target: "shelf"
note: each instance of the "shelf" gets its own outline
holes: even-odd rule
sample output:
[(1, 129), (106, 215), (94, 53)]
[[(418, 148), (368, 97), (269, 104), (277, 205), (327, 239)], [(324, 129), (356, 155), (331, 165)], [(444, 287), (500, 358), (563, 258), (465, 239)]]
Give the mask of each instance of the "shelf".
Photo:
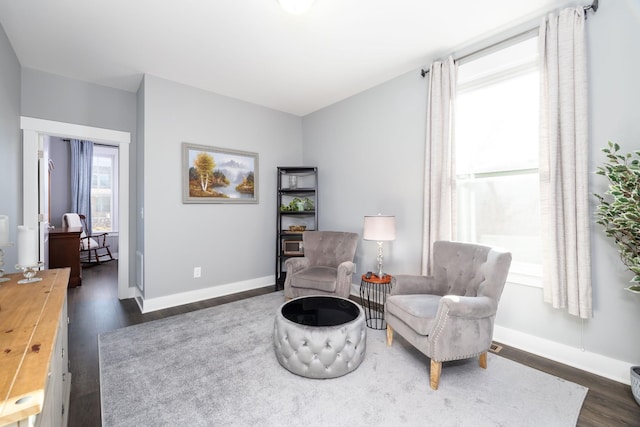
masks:
[[(297, 246), (293, 242), (302, 242), (303, 231), (292, 231), (287, 229), (289, 225), (304, 225), (308, 228), (304, 231), (314, 231), (319, 229), (318, 222), (318, 167), (286, 166), (277, 168), (277, 211), (276, 266), (275, 270), (276, 284), (276, 290), (283, 285), (286, 272), (284, 263), (286, 259), (305, 256), (301, 254), (284, 254), (284, 245)], [(313, 208), (309, 210), (295, 210), (287, 211), (279, 210), (281, 206), (293, 206), (292, 202), (295, 197), (307, 202), (306, 206)]]
[(296, 189), (288, 188), (283, 188), (279, 190), (278, 190), (281, 194), (286, 195), (294, 195), (298, 193), (305, 194), (315, 193), (317, 191), (313, 188), (294, 188)]
[(279, 172), (283, 175), (289, 175), (308, 176), (316, 174), (316, 168), (312, 167), (297, 167), (279, 167)]
[(314, 215), (315, 213), (315, 211), (280, 211), (280, 214), (283, 215)]
[(281, 253), (280, 258), (284, 259), (287, 258), (291, 258), (304, 257), (304, 254), (287, 254)]

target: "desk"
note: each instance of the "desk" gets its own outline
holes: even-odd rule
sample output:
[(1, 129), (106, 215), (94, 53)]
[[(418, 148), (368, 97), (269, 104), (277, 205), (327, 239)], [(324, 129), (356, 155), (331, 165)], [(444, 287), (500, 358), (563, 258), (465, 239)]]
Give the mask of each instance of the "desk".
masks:
[(82, 231), (82, 227), (74, 227), (68, 228), (65, 227), (61, 228), (49, 229), (49, 260), (48, 269), (70, 267), (69, 287), (81, 286), (82, 272), (80, 258), (80, 238)]
[(372, 329), (386, 329), (386, 322), (384, 318), (384, 305), (386, 300), (386, 296), (391, 290), (393, 277), (390, 275), (385, 275), (381, 278), (374, 274), (368, 279), (364, 273), (361, 278), (360, 293), (361, 303), (364, 309), (367, 326)]
[(67, 307), (66, 302), (67, 290), (70, 268), (38, 271), (37, 275), (42, 281), (20, 285), (17, 281), (23, 277), (21, 273), (7, 275), (10, 280), (0, 285), (0, 350), (0, 426), (20, 427), (25, 426), (58, 427), (66, 425), (71, 377), (68, 371)]

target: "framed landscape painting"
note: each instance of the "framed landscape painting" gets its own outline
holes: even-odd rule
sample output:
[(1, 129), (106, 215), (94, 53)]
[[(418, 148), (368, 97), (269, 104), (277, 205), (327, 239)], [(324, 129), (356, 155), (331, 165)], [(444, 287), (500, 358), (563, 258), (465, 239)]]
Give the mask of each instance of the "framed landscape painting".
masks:
[(258, 154), (249, 152), (206, 146), (183, 143), (182, 148), (183, 165), (182, 169), (183, 191), (183, 203), (258, 203)]

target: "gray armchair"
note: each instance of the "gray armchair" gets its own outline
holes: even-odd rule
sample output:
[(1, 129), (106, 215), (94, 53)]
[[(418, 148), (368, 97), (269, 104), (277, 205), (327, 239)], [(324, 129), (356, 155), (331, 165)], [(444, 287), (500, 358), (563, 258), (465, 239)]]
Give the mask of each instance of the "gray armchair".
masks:
[(347, 299), (350, 294), (352, 276), (355, 266), (353, 262), (358, 240), (358, 234), (347, 232), (321, 231), (304, 231), (303, 240), (304, 257), (290, 258), (285, 262), (287, 272), (284, 287), (285, 298), (293, 298), (309, 295), (336, 295)]
[(486, 246), (456, 242), (440, 241), (434, 243), (433, 251), (434, 263), (433, 276), (398, 275), (385, 305), (385, 317), (387, 321), (387, 344), (391, 347), (394, 331), (431, 359), (430, 384), (432, 389), (437, 390), (442, 366), (442, 362), (479, 356), (480, 366), (486, 369), (487, 353), (492, 341), (494, 321), (498, 305), (506, 280), (512, 257), (510, 253)]

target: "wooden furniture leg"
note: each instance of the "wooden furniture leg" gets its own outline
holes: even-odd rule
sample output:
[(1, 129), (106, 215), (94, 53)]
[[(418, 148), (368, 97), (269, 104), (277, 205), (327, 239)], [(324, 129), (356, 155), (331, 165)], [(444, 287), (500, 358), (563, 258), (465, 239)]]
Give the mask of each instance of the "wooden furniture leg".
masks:
[(433, 390), (437, 390), (438, 389), (439, 381), (441, 373), (442, 366), (442, 362), (437, 362), (433, 360), (431, 360), (430, 375), (430, 385)]
[(386, 334), (387, 340), (387, 345), (390, 346), (392, 345), (393, 337), (393, 329), (387, 324)]
[(479, 359), (479, 364), (481, 368), (486, 369), (487, 367), (487, 352), (484, 352), (480, 354)]

